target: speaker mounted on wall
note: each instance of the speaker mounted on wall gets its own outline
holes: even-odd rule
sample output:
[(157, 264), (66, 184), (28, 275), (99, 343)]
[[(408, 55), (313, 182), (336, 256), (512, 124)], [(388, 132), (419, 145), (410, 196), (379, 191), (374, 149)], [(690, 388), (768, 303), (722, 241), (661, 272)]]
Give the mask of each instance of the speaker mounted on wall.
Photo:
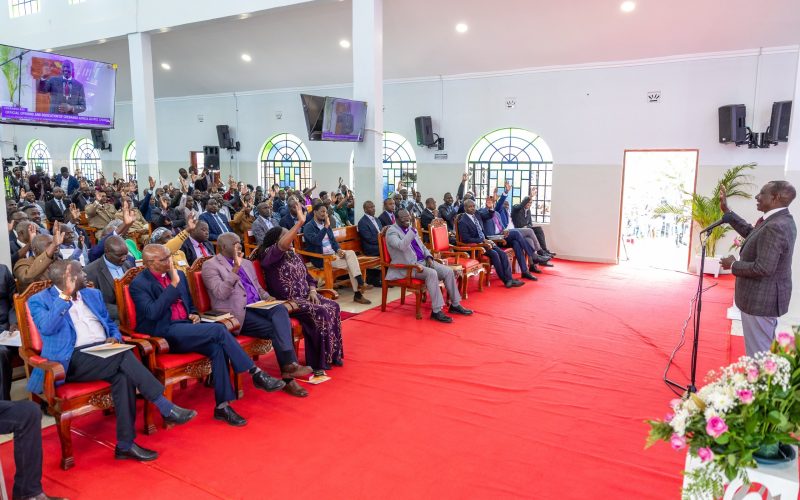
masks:
[(728, 105), (719, 107), (718, 111), (719, 123), (719, 142), (725, 144), (731, 143), (738, 145), (748, 143), (746, 124), (745, 126), (746, 108), (744, 104), (737, 104), (735, 105)]
[(770, 124), (766, 134), (769, 141), (776, 144), (779, 142), (788, 142), (789, 136), (790, 121), (792, 101), (773, 102)]

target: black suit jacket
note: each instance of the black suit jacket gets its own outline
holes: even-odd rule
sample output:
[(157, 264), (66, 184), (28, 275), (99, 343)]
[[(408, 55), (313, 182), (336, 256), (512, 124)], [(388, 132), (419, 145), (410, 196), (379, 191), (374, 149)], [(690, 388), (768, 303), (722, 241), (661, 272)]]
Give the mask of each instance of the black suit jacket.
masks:
[[(191, 266), (198, 257), (198, 256), (195, 252), (191, 239), (187, 238), (179, 249), (183, 251), (187, 258), (188, 264)], [(210, 255), (215, 255), (214, 248), (213, 244), (209, 241), (207, 241), (202, 243), (207, 250)]]
[[(83, 268), (88, 279), (102, 292), (103, 298), (109, 312), (109, 316), (115, 320), (119, 319), (114, 286), (114, 280), (105, 262), (105, 258), (98, 258)], [(120, 266), (126, 271), (134, 266), (127, 260)]]
[(16, 291), (15, 279), (7, 266), (0, 264), (0, 329), (4, 330), (8, 329), (10, 322), (17, 323), (13, 306), (13, 297)]
[(78, 191), (72, 196), (71, 200), (76, 206), (80, 211), (84, 211), (86, 206), (92, 202), (85, 198), (82, 192)]
[(167, 330), (171, 324), (171, 306), (177, 299), (181, 299), (186, 310), (187, 314), (197, 314), (191, 299), (185, 275), (182, 271), (178, 271), (180, 278), (180, 285), (176, 288), (170, 285), (164, 288), (149, 270), (145, 270), (137, 275), (131, 283), (129, 290), (136, 307), (136, 331), (153, 335)]
[[(390, 226), (394, 224), (391, 219), (389, 215), (385, 210), (378, 218), (383, 226)], [(396, 218), (396, 212), (395, 215), (395, 220)]]
[(358, 231), (361, 242), (361, 246), (364, 254), (368, 256), (379, 256), (378, 237), (379, 231), (383, 226), (380, 220), (376, 219), (379, 229), (376, 229), (375, 225), (369, 220), (368, 216), (364, 215), (358, 222)]
[(423, 229), (428, 230), (431, 223), (435, 218), (432, 211), (426, 209), (421, 213), (420, 219), (421, 225)]
[(57, 221), (63, 224), (64, 220), (64, 211), (68, 210), (69, 206), (69, 200), (64, 197), (61, 201), (64, 206), (64, 210), (62, 211), (54, 198), (46, 202), (45, 207), (45, 215), (48, 220), (52, 222)]

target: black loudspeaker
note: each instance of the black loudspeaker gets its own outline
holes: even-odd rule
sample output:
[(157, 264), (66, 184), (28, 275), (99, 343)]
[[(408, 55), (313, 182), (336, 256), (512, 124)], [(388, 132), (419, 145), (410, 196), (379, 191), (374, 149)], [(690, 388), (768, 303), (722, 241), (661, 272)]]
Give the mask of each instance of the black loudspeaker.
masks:
[(220, 164), (219, 161), (219, 154), (220, 148), (216, 146), (203, 146), (204, 160), (204, 167), (208, 169), (219, 169)]
[(99, 150), (103, 150), (105, 146), (105, 140), (103, 135), (103, 131), (98, 129), (91, 129), (91, 134), (94, 148)]
[(746, 108), (744, 104), (728, 105), (719, 108), (719, 143), (731, 143), (739, 144), (747, 142), (747, 132), (745, 124)]
[(216, 128), (218, 137), (219, 147), (223, 149), (234, 149), (233, 141), (230, 135), (229, 125), (217, 125)]
[(417, 144), (421, 146), (430, 146), (434, 144), (435, 140), (433, 134), (431, 116), (421, 116), (415, 118), (415, 123)]
[(769, 127), (767, 131), (767, 140), (774, 142), (788, 142), (790, 120), (792, 101), (780, 101), (773, 103), (771, 118)]

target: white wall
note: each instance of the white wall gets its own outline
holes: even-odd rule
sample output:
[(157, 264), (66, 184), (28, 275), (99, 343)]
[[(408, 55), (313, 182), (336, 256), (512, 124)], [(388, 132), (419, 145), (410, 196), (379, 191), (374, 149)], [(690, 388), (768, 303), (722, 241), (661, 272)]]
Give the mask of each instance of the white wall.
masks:
[[(748, 106), (748, 123), (757, 131), (765, 131), (773, 101), (793, 99), (797, 51), (778, 51), (761, 56), (755, 118), (753, 106), (757, 56), (714, 57), (591, 69), (564, 69), (476, 78), (455, 78), (410, 82), (387, 82), (385, 89), (385, 128), (414, 140), (414, 116), (432, 115), (435, 131), (445, 137), (448, 160), (433, 160), (434, 151), (416, 147), (420, 191), (439, 200), (445, 191), (456, 189), (470, 147), (482, 134), (501, 127), (516, 126), (536, 132), (546, 140), (555, 157), (551, 224), (545, 229), (551, 248), (564, 256), (585, 260), (616, 262), (623, 158), (624, 149), (671, 148), (699, 148), (698, 192), (709, 194), (719, 174), (729, 166), (753, 161), (759, 163), (758, 181), (782, 176), (787, 145), (783, 144), (763, 151), (718, 144), (717, 107), (740, 102)], [(162, 180), (175, 179), (177, 168), (188, 164), (188, 152), (217, 142), (215, 124), (229, 124), (242, 146), (237, 163), (242, 180), (257, 184), (256, 161), (262, 144), (271, 134), (286, 131), (305, 138), (305, 127), (297, 89), (281, 91), (157, 100), (158, 141)], [(307, 142), (321, 190), (335, 188), (338, 176), (347, 177), (352, 144)], [(81, 131), (17, 126), (3, 132), (4, 137), (14, 136), (21, 149), (31, 137), (43, 138), (56, 158), (65, 158), (75, 138), (89, 134)], [(109, 134), (115, 153), (102, 153), (108, 167), (119, 169), (123, 146), (133, 137), (130, 103), (118, 103), (115, 129)], [(308, 93), (350, 97), (351, 87), (304, 89)], [(645, 95), (652, 90), (661, 90), (662, 102), (651, 105)], [(506, 109), (505, 97), (516, 97), (516, 108)], [(227, 177), (229, 163), (223, 155), (222, 172)], [(744, 215), (755, 215), (755, 210), (743, 205)], [(197, 115), (203, 115), (204, 123), (198, 123)]]

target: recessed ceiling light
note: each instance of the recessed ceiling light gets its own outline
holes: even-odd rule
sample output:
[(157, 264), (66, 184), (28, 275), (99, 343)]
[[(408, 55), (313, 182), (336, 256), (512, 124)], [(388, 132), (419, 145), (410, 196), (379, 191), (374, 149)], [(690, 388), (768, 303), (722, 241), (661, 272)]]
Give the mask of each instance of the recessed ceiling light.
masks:
[(170, 31), (170, 28), (168, 27), (163, 27), (162, 29), (161, 27), (159, 31), (162, 33), (165, 33)]
[(53, 51), (53, 49), (49, 48), (45, 49), (44, 48), (44, 52), (45, 52), (49, 53)]
[(98, 44), (103, 44), (107, 42), (107, 39), (103, 38), (98, 40)]
[(341, 39), (339, 43), (340, 47), (344, 48), (346, 49), (351, 47), (351, 42), (345, 39)]
[(244, 13), (240, 15), (239, 18), (240, 19), (242, 20), (250, 18), (253, 15), (250, 13)]
[(248, 54), (247, 53), (243, 53), (241, 56), (241, 59), (246, 62), (250, 62), (252, 61), (252, 57)]
[(167, 62), (162, 62), (161, 65), (162, 69), (166, 70), (170, 70), (171, 68), (170, 64), (166, 63)]
[(455, 28), (458, 33), (466, 33), (468, 30), (468, 25), (464, 23), (460, 23), (456, 24)]
[(632, 11), (635, 10), (636, 4), (634, 1), (628, 0), (623, 2), (620, 6), (620, 8), (622, 11), (627, 13)]

